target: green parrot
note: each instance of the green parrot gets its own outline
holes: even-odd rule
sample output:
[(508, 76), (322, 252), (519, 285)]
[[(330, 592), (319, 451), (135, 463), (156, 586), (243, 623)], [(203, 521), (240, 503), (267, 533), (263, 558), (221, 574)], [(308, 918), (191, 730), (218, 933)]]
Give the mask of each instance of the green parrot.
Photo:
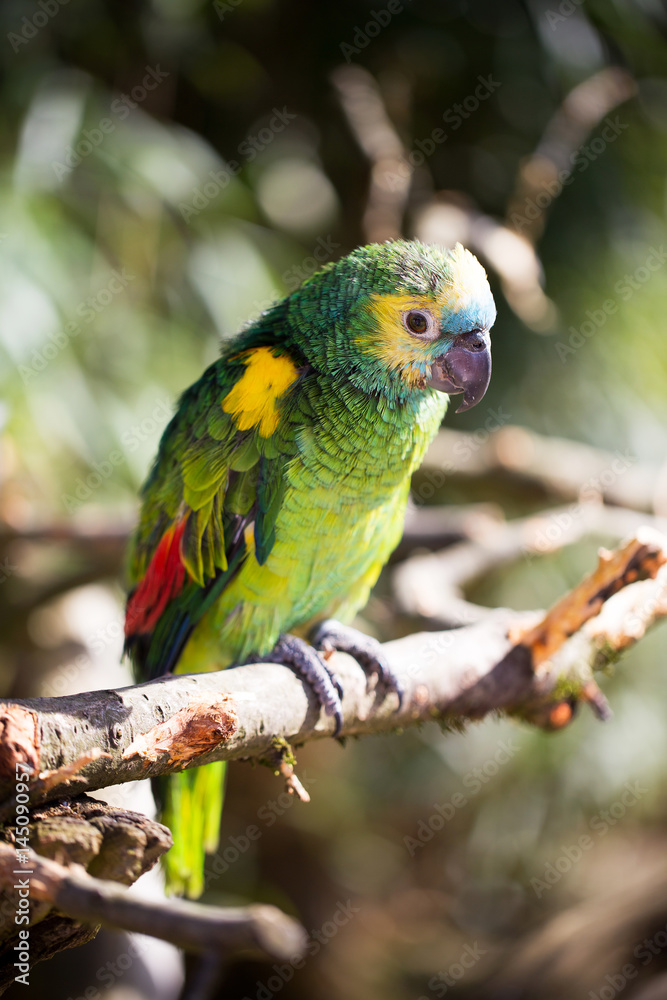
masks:
[[(365, 603), (380, 571), (400, 539), (411, 478), (442, 421), (450, 394), (464, 394), (457, 413), (478, 403), (488, 387), (491, 371), (489, 330), (496, 316), (494, 303), (483, 266), (460, 244), (450, 251), (417, 242), (397, 241), (362, 247), (317, 272), (223, 346), (222, 354), (183, 395), (161, 441), (157, 458), (143, 488), (140, 518), (130, 549), (131, 588), (126, 609), (125, 646), (141, 681), (163, 674), (209, 671), (260, 658), (288, 664), (309, 682), (338, 734), (342, 723), (341, 686), (319, 650), (332, 647), (349, 652), (389, 690), (403, 693), (377, 642), (345, 625)], [(202, 887), (204, 855), (217, 847), (223, 792), (224, 764), (212, 764), (170, 776), (163, 814), (175, 838), (166, 860), (170, 887), (197, 897)]]

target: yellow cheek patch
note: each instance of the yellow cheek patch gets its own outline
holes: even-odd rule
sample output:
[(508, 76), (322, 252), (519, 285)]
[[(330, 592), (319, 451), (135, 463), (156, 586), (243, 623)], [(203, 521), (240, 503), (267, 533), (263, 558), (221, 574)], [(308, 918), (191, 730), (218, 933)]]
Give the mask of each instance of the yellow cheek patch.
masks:
[(412, 386), (424, 384), (424, 375), (419, 368), (420, 363), (427, 364), (432, 341), (420, 342), (417, 337), (410, 335), (403, 324), (402, 314), (412, 309), (426, 309), (432, 312), (437, 323), (440, 307), (436, 301), (426, 296), (403, 294), (405, 295), (376, 295), (371, 298), (371, 311), (377, 319), (377, 329), (371, 342), (365, 338), (358, 344), (383, 361), (389, 369), (401, 369), (407, 383)]
[(279, 421), (278, 400), (299, 377), (299, 370), (287, 356), (275, 356), (268, 346), (250, 350), (245, 357), (246, 368), (243, 375), (222, 401), (222, 411), (233, 416), (239, 430), (248, 430), (257, 427), (260, 437), (269, 438), (276, 429)]
[(433, 340), (423, 339), (410, 334), (403, 324), (403, 315), (412, 309), (429, 310), (438, 326), (443, 315), (454, 316), (469, 309), (472, 304), (490, 298), (490, 290), (484, 269), (474, 256), (459, 244), (449, 254), (447, 273), (437, 291), (420, 293), (378, 294), (370, 297), (369, 310), (376, 322), (372, 331), (364, 332), (355, 342), (358, 348), (381, 361), (391, 370), (399, 371), (404, 381), (411, 387), (423, 386), (429, 373), (429, 358), (433, 356)]

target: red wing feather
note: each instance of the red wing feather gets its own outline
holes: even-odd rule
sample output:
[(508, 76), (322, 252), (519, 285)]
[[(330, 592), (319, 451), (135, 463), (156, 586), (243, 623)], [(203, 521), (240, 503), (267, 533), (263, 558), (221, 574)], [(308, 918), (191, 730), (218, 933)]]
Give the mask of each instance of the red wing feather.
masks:
[(126, 610), (125, 635), (128, 639), (134, 636), (152, 632), (166, 607), (182, 590), (186, 575), (186, 568), (181, 560), (180, 545), (187, 520), (187, 515), (166, 530), (156, 549), (145, 575), (129, 597)]

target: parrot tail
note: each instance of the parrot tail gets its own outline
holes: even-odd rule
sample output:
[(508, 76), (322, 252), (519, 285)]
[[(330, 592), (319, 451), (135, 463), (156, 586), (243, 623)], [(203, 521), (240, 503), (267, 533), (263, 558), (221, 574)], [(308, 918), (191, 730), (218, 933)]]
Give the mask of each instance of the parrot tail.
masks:
[(174, 844), (164, 857), (167, 893), (174, 895), (186, 895), (193, 900), (201, 896), (204, 888), (204, 866), (206, 854), (214, 853), (219, 843), (219, 833), (224, 797), (226, 761), (219, 761), (170, 775), (160, 790), (164, 792), (164, 798), (161, 819), (171, 830)]

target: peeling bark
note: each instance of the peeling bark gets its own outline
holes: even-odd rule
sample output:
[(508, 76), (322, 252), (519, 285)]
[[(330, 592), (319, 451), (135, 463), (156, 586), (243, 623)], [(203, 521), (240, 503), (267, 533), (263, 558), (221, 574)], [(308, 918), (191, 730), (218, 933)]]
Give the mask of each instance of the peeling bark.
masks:
[[(62, 697), (8, 702), (0, 708), (0, 759), (6, 764), (0, 782), (0, 822), (10, 820), (17, 808), (15, 766), (23, 763), (32, 773), (21, 773), (33, 805), (30, 830), (31, 864), (47, 864), (33, 901), (31, 937), (32, 958), (42, 960), (95, 934), (87, 924), (102, 917), (115, 926), (137, 929), (195, 948), (202, 942), (235, 949), (252, 945), (272, 956), (283, 946), (267, 930), (276, 917), (247, 912), (218, 916), (165, 903), (134, 908), (116, 885), (92, 883), (91, 875), (129, 885), (170, 845), (168, 830), (142, 817), (117, 811), (85, 798), (71, 800), (72, 793), (163, 774), (221, 759), (256, 759), (272, 764), (299, 794), (289, 745), (332, 735), (334, 722), (322, 714), (312, 690), (284, 665), (257, 663), (220, 672), (167, 677), (134, 687)], [(416, 634), (384, 645), (385, 654), (404, 684), (405, 696), (399, 710), (396, 695), (370, 685), (357, 662), (338, 652), (329, 661), (344, 685), (342, 736), (389, 732), (432, 719), (451, 726), (503, 710), (546, 728), (559, 729), (570, 722), (579, 702), (589, 702), (602, 719), (609, 711), (592, 675), (644, 636), (648, 628), (667, 614), (667, 541), (654, 532), (640, 531), (614, 554), (603, 553), (598, 568), (547, 613), (498, 610), (474, 625), (444, 632)], [(0, 992), (7, 981), (15, 904), (8, 889), (0, 899), (0, 912), (12, 925), (0, 926)], [(0, 827), (0, 854), (15, 856), (12, 826)], [(67, 800), (41, 810), (35, 803), (65, 796)], [(294, 943), (300, 931), (284, 924), (285, 940)], [(75, 864), (88, 869), (85, 879), (63, 866)], [(47, 858), (55, 860), (59, 873), (48, 868)], [(0, 885), (12, 886), (8, 870)]]
[[(399, 711), (396, 696), (369, 686), (357, 662), (336, 652), (330, 662), (344, 686), (342, 735), (363, 735), (390, 731), (431, 720), (455, 725), (501, 710), (549, 728), (560, 728), (571, 719), (577, 702), (590, 701), (602, 718), (608, 713), (592, 673), (642, 637), (648, 627), (667, 614), (667, 567), (658, 570), (667, 550), (661, 536), (638, 534), (548, 613), (497, 611), (476, 625), (439, 633), (419, 633), (384, 645), (385, 653), (404, 684), (405, 698)], [(26, 700), (19, 705), (26, 712), (35, 713), (39, 723), (39, 767), (41, 771), (69, 767), (87, 753), (94, 755), (75, 777), (57, 784), (36, 781), (31, 801), (54, 799), (69, 793), (74, 782), (77, 792), (166, 773), (220, 759), (273, 758), (277, 738), (296, 745), (333, 734), (333, 720), (321, 714), (312, 690), (284, 666), (258, 662), (220, 672), (163, 678), (149, 683), (111, 691), (98, 691), (60, 698)], [(0, 782), (0, 822), (13, 814), (12, 782)], [(179, 741), (192, 723), (200, 738), (190, 753)], [(547, 633), (554, 638), (534, 648), (526, 643)], [(572, 607), (579, 607), (576, 635), (566, 638), (573, 627)], [(206, 735), (211, 706), (216, 706), (210, 735)]]
[[(172, 843), (171, 835), (167, 828), (143, 815), (115, 808), (85, 797), (32, 810), (26, 836), (30, 849), (17, 855), (16, 830), (6, 826), (0, 833), (0, 994), (14, 981), (17, 971), (14, 966), (19, 929), (29, 928), (29, 965), (51, 958), (59, 951), (85, 943), (96, 935), (100, 919), (85, 923), (77, 919), (77, 913), (60, 905), (62, 901), (40, 893), (36, 878), (37, 867), (50, 859), (63, 871), (69, 870), (64, 866), (75, 865), (95, 876), (128, 886), (151, 868)], [(15, 918), (19, 900), (14, 887), (22, 877), (29, 881), (29, 924), (16, 925)]]
[[(303, 953), (307, 942), (306, 932), (296, 920), (284, 914), (274, 906), (258, 904), (242, 908), (225, 908), (206, 906), (180, 900), (150, 900), (129, 894), (126, 888), (116, 882), (92, 876), (77, 864), (66, 866), (29, 850), (30, 892), (34, 910), (39, 910), (41, 922), (32, 927), (26, 951), (31, 954), (26, 966), (49, 957), (63, 948), (82, 943), (94, 935), (100, 925), (155, 936), (191, 951), (211, 951), (221, 957), (229, 953), (242, 951), (263, 957), (284, 960)], [(0, 951), (0, 993), (10, 985), (15, 975), (14, 936)], [(16, 864), (15, 852), (7, 845), (0, 844), (0, 883), (11, 884), (17, 877), (13, 870)], [(46, 922), (48, 936), (40, 933)], [(63, 921), (62, 912), (70, 915)]]
[(140, 733), (123, 752), (123, 759), (139, 758), (150, 763), (162, 761), (170, 765), (185, 767), (207, 752), (214, 750), (217, 745), (228, 740), (238, 730), (238, 720), (232, 698), (226, 694), (202, 692), (187, 705), (172, 716), (145, 733)]
[(533, 663), (536, 667), (550, 658), (570, 636), (579, 631), (585, 623), (599, 614), (606, 600), (630, 584), (655, 577), (658, 571), (667, 561), (663, 537), (653, 529), (643, 528), (616, 552), (600, 551), (598, 565), (594, 572), (561, 599), (538, 625), (526, 631), (516, 630), (512, 633), (512, 638), (530, 649)]
[(39, 721), (37, 713), (17, 703), (6, 703), (0, 712), (0, 747), (3, 751), (0, 755), (0, 779), (14, 780), (17, 764), (25, 764), (31, 772), (39, 769), (40, 749), (40, 740)]

